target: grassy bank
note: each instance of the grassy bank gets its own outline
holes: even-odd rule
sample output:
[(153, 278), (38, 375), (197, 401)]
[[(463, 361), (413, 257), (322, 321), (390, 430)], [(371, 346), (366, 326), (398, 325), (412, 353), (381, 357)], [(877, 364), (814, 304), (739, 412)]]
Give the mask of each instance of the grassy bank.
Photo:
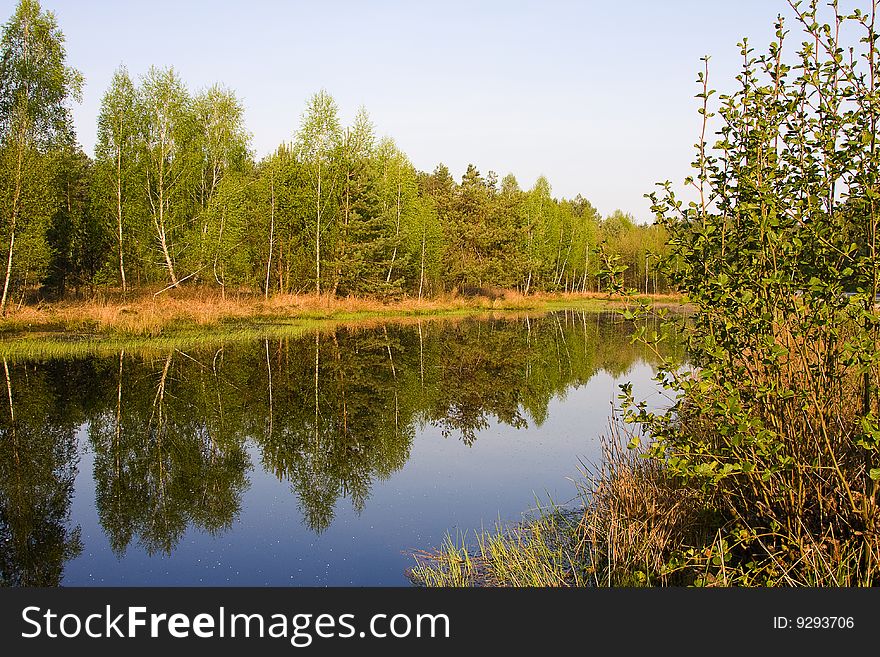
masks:
[(866, 565), (866, 557), (878, 550), (877, 534), (835, 532), (832, 523), (824, 532), (810, 526), (808, 518), (801, 519), (795, 536), (793, 527), (761, 523), (746, 517), (735, 508), (737, 491), (714, 491), (679, 478), (664, 461), (645, 457), (645, 451), (627, 449), (620, 427), (604, 445), (604, 458), (596, 470), (584, 471), (575, 508), (548, 507), (529, 513), (521, 524), (468, 535), (448, 536), (440, 547), (414, 554), (415, 566), (407, 573), (414, 584), (431, 587), (527, 586), (604, 587), (684, 586), (763, 586), (849, 587), (873, 584), (873, 572)]
[(414, 584), (431, 587), (517, 586), (640, 586), (670, 583), (666, 562), (671, 552), (681, 547), (688, 539), (705, 533), (705, 523), (686, 524), (694, 520), (695, 499), (692, 491), (678, 487), (665, 475), (661, 466), (622, 446), (619, 434), (604, 443), (604, 459), (595, 469), (584, 471), (575, 506), (538, 508), (517, 525), (455, 537), (448, 536), (439, 548), (414, 554), (416, 565), (407, 573)]
[[(112, 296), (87, 300), (37, 304), (13, 309), (0, 319), (0, 337), (22, 337), (35, 334), (44, 339), (49, 334), (64, 334), (83, 337), (152, 337), (169, 336), (206, 329), (231, 331), (252, 329), (291, 321), (328, 320), (344, 321), (383, 318), (468, 315), (491, 312), (534, 311), (538, 312), (561, 309), (601, 310), (618, 306), (620, 302), (603, 295), (589, 294), (546, 294), (526, 296), (510, 291), (497, 298), (448, 296), (422, 300), (412, 299), (385, 301), (370, 298), (305, 295), (277, 295), (267, 299), (251, 294), (230, 294), (223, 296), (214, 292), (195, 290), (180, 290), (157, 296), (148, 293), (128, 298)], [(683, 306), (682, 297), (659, 296), (654, 298), (655, 305)]]
[[(448, 536), (439, 548), (414, 554), (416, 565), (407, 573), (413, 584), (430, 587), (520, 587), (525, 586), (592, 587), (695, 586), (726, 586), (742, 584), (735, 571), (725, 569), (730, 546), (720, 535), (718, 517), (705, 494), (672, 478), (659, 461), (643, 458), (641, 453), (627, 449), (616, 436), (604, 444), (605, 459), (595, 470), (584, 472), (575, 508), (541, 507), (526, 516), (521, 524), (468, 535)], [(836, 573), (815, 562), (816, 585), (849, 582), (849, 563), (838, 564), (843, 572)]]

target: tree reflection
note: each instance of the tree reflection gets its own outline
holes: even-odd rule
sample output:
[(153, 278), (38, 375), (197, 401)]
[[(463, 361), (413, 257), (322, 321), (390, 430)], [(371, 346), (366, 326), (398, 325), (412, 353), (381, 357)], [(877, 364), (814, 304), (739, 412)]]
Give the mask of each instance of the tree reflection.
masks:
[(406, 405), (405, 380), (400, 377), (394, 361), (403, 352), (401, 329), (381, 329), (377, 331), (339, 331), (328, 336), (316, 335), (309, 340), (279, 342), (266, 368), (266, 385), (271, 384), (271, 391), (263, 398), (272, 400), (270, 430), (259, 431), (266, 423), (256, 426), (253, 435), (262, 452), (264, 466), (281, 479), (289, 481), (300, 502), (308, 527), (320, 532), (331, 523), (338, 498), (348, 498), (359, 513), (366, 503), (374, 480), (386, 478), (406, 463), (414, 434), (413, 409)]
[(56, 395), (52, 370), (30, 366), (12, 366), (3, 360), (0, 385), (5, 403), (0, 408), (0, 584), (8, 586), (57, 586), (61, 583), (65, 561), (81, 553), (80, 527), (69, 527), (70, 507), (77, 470), (76, 415), (64, 399)]
[(61, 582), (65, 563), (81, 550), (78, 527), (70, 527), (70, 504), (77, 467), (77, 429), (85, 424), (93, 455), (97, 515), (115, 553), (121, 557), (134, 542), (149, 553), (172, 553), (187, 531), (220, 532), (230, 527), (239, 515), (251, 465), (248, 449), (255, 450), (264, 468), (289, 485), (307, 526), (317, 533), (329, 528), (341, 499), (359, 513), (366, 507), (375, 483), (391, 476), (408, 461), (417, 427), (436, 426), (444, 436), (472, 445), (494, 420), (517, 428), (544, 422), (550, 401), (585, 383), (600, 370), (621, 374), (648, 355), (609, 319), (583, 313), (563, 312), (537, 318), (418, 322), (412, 325), (390, 324), (376, 328), (344, 327), (299, 338), (268, 339), (190, 352), (177, 350), (45, 363), (3, 364), (0, 411), (0, 568), (3, 584), (53, 585)]
[(109, 403), (90, 422), (89, 436), (95, 452), (95, 483), (98, 514), (115, 552), (121, 555), (135, 537), (148, 553), (172, 551), (190, 525), (212, 534), (231, 525), (240, 510), (241, 494), (247, 487), (246, 473), (250, 464), (244, 446), (244, 438), (239, 415), (227, 413), (224, 398), (235, 398), (235, 392), (218, 372), (216, 361), (206, 363), (183, 352), (170, 352), (163, 358), (127, 360), (121, 353)]

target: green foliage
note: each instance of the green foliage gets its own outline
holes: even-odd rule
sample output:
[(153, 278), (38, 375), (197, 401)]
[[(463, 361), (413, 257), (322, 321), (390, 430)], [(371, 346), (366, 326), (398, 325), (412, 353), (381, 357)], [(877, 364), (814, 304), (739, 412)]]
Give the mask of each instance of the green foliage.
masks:
[[(784, 45), (788, 32), (779, 18), (774, 44), (758, 56), (745, 39), (740, 45), (744, 64), (735, 88), (719, 97), (717, 111), (711, 110), (707, 63), (699, 78), (703, 136), (698, 143), (694, 177), (687, 179), (695, 200), (680, 201), (669, 182), (651, 197), (659, 221), (669, 233), (668, 276), (698, 309), (689, 333), (692, 368), (684, 372), (668, 366), (660, 375), (678, 399), (668, 412), (653, 414), (629, 398), (629, 419), (641, 424), (654, 440), (651, 452), (684, 487), (705, 492), (718, 515), (717, 536), (711, 545), (696, 545), (672, 557), (695, 581), (752, 584), (875, 584), (878, 571), (878, 488), (874, 475), (880, 461), (878, 413), (880, 253), (876, 250), (880, 220), (877, 191), (880, 157), (875, 141), (880, 110), (880, 69), (872, 14), (841, 14), (832, 2), (827, 23), (814, 2), (793, 4), (804, 40), (791, 62)], [(841, 579), (825, 566), (844, 558), (847, 578)], [(717, 124), (717, 141), (711, 147), (705, 130)]]
[(138, 246), (150, 242), (145, 226), (135, 221), (135, 217), (145, 215), (145, 200), (141, 191), (144, 170), (143, 163), (138, 156), (138, 142), (142, 127), (138, 93), (125, 68), (121, 67), (114, 74), (109, 88), (102, 99), (98, 122), (94, 177), (92, 185), (92, 205), (95, 218), (107, 234), (113, 235), (114, 248), (105, 253), (105, 270), (118, 272), (118, 280), (124, 292), (127, 288), (126, 262), (136, 264), (144, 260)]
[(55, 174), (53, 157), (49, 154), (41, 152), (29, 144), (3, 143), (0, 147), (0, 210), (3, 220), (0, 232), (0, 261), (5, 265), (10, 262), (10, 244), (12, 248), (11, 266), (9, 272), (10, 290), (25, 290), (41, 280), (46, 271), (51, 253), (46, 234), (56, 207), (56, 197), (51, 182)]
[(200, 180), (200, 154), (196, 120), (192, 99), (183, 82), (171, 68), (160, 70), (152, 66), (143, 80), (140, 97), (142, 116), (142, 131), (138, 140), (139, 155), (145, 162), (144, 186), (149, 214), (153, 229), (153, 241), (157, 248), (154, 258), (164, 266), (171, 284), (176, 286), (179, 278), (175, 269), (178, 260), (187, 245), (186, 236), (191, 233), (196, 212), (196, 198), (191, 192), (196, 182)]
[[(265, 295), (308, 292), (398, 298), (452, 293), (501, 295), (501, 288), (526, 293), (599, 291), (599, 246), (619, 254), (630, 284), (655, 293), (669, 286), (650, 259), (662, 250), (663, 231), (614, 216), (605, 219), (580, 195), (571, 200), (553, 198), (549, 181), (542, 176), (527, 193), (510, 173), (500, 181), (494, 171), (484, 175), (472, 164), (457, 183), (442, 164), (431, 174), (419, 172), (390, 137), (379, 138), (364, 108), (349, 127), (341, 125), (337, 103), (324, 89), (309, 97), (292, 140), (258, 163), (254, 161), (242, 103), (233, 92), (218, 83), (193, 94), (173, 68), (152, 68), (136, 83), (122, 66), (115, 72), (100, 104), (94, 162), (72, 164), (76, 142), (66, 102), (78, 96), (82, 76), (65, 65), (64, 38), (51, 13), (43, 13), (35, 0), (22, 0), (5, 29), (0, 66), (0, 256), (9, 264), (0, 307), (5, 307), (11, 293), (46, 292), (58, 295), (106, 287), (170, 289), (184, 283), (263, 291)], [(70, 185), (76, 188), (75, 202), (65, 205)]]
[(78, 97), (82, 81), (79, 73), (65, 65), (64, 38), (51, 12), (43, 12), (37, 0), (21, 0), (14, 14), (4, 27), (0, 50), (0, 162), (0, 197), (3, 201), (0, 216), (4, 260), (6, 264), (0, 311), (5, 313), (11, 287), (17, 283), (22, 288), (41, 280), (47, 269), (51, 248), (46, 239), (46, 231), (54, 210), (52, 183), (55, 163), (51, 155), (52, 148), (68, 146), (74, 141), (67, 99)]
[(247, 183), (244, 174), (250, 168), (249, 135), (244, 127), (242, 105), (232, 92), (216, 84), (193, 99), (195, 134), (196, 165), (198, 169), (197, 205), (193, 210), (196, 216), (185, 239), (189, 249), (184, 260), (187, 271), (198, 280), (206, 280), (219, 285), (225, 290), (227, 282), (223, 272), (227, 267), (227, 260), (240, 260), (232, 264), (233, 282), (242, 281), (239, 247), (243, 241), (246, 228), (247, 198)]
[(63, 296), (70, 286), (78, 290), (83, 286), (93, 289), (96, 277), (103, 264), (110, 240), (106, 225), (94, 219), (90, 189), (93, 183), (93, 163), (81, 150), (69, 148), (55, 153), (55, 178), (52, 188), (57, 191), (56, 209), (45, 235), (52, 249), (47, 273), (44, 278), (45, 284), (55, 293)]
[(311, 241), (314, 245), (315, 274), (314, 279), (316, 293), (321, 294), (322, 243), (325, 239), (325, 234), (336, 228), (336, 191), (338, 155), (342, 141), (342, 134), (338, 116), (338, 108), (332, 97), (322, 89), (310, 98), (302, 118), (296, 142), (296, 153), (308, 174), (311, 184), (308, 188), (307, 204), (309, 211), (306, 229), (311, 235)]
[(71, 98), (79, 98), (82, 82), (81, 74), (65, 64), (66, 55), (63, 35), (52, 12), (43, 12), (38, 0), (20, 0), (12, 17), (4, 26), (0, 56), (0, 140), (6, 142), (28, 140), (41, 150), (45, 150), (55, 143), (69, 139), (72, 132), (70, 116), (66, 103)]

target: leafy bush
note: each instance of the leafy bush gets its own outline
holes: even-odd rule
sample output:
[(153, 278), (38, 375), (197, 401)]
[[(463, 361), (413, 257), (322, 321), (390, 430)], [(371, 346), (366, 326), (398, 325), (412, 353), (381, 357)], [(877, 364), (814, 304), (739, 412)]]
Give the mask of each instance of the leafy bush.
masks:
[[(760, 55), (744, 40), (740, 45), (744, 63), (733, 90), (714, 99), (707, 57), (699, 77), (702, 125), (692, 177), (685, 180), (694, 200), (680, 200), (669, 181), (650, 197), (658, 220), (670, 234), (666, 272), (697, 309), (689, 330), (691, 368), (682, 372), (669, 363), (659, 376), (677, 395), (677, 402), (667, 411), (652, 414), (625, 389), (627, 417), (652, 438), (648, 452), (684, 490), (701, 491), (716, 523), (710, 542), (680, 548), (664, 556), (665, 570), (687, 574), (684, 582), (756, 585), (871, 585), (878, 580), (878, 483), (880, 479), (880, 423), (878, 419), (878, 350), (880, 274), (880, 149), (880, 61), (875, 24), (877, 0), (867, 12), (841, 13), (835, 1), (821, 11), (814, 2), (790, 4), (802, 37), (794, 58), (788, 58), (790, 34), (780, 16), (774, 42)], [(711, 146), (706, 139), (713, 130), (719, 139)]]

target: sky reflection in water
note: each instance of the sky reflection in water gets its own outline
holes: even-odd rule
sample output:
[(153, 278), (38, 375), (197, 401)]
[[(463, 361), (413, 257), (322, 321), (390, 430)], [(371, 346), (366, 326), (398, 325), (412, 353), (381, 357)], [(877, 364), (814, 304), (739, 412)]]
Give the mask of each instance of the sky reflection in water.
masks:
[(647, 349), (630, 343), (627, 327), (607, 316), (569, 312), (529, 318), (422, 322), (366, 328), (349, 327), (300, 337), (211, 346), (202, 350), (7, 364), (13, 407), (0, 408), (0, 578), (11, 585), (405, 585), (412, 551), (438, 545), (447, 531), (467, 531), (517, 519), (538, 501), (573, 499), (580, 460), (595, 461), (621, 381), (633, 381), (636, 396), (662, 405)]

